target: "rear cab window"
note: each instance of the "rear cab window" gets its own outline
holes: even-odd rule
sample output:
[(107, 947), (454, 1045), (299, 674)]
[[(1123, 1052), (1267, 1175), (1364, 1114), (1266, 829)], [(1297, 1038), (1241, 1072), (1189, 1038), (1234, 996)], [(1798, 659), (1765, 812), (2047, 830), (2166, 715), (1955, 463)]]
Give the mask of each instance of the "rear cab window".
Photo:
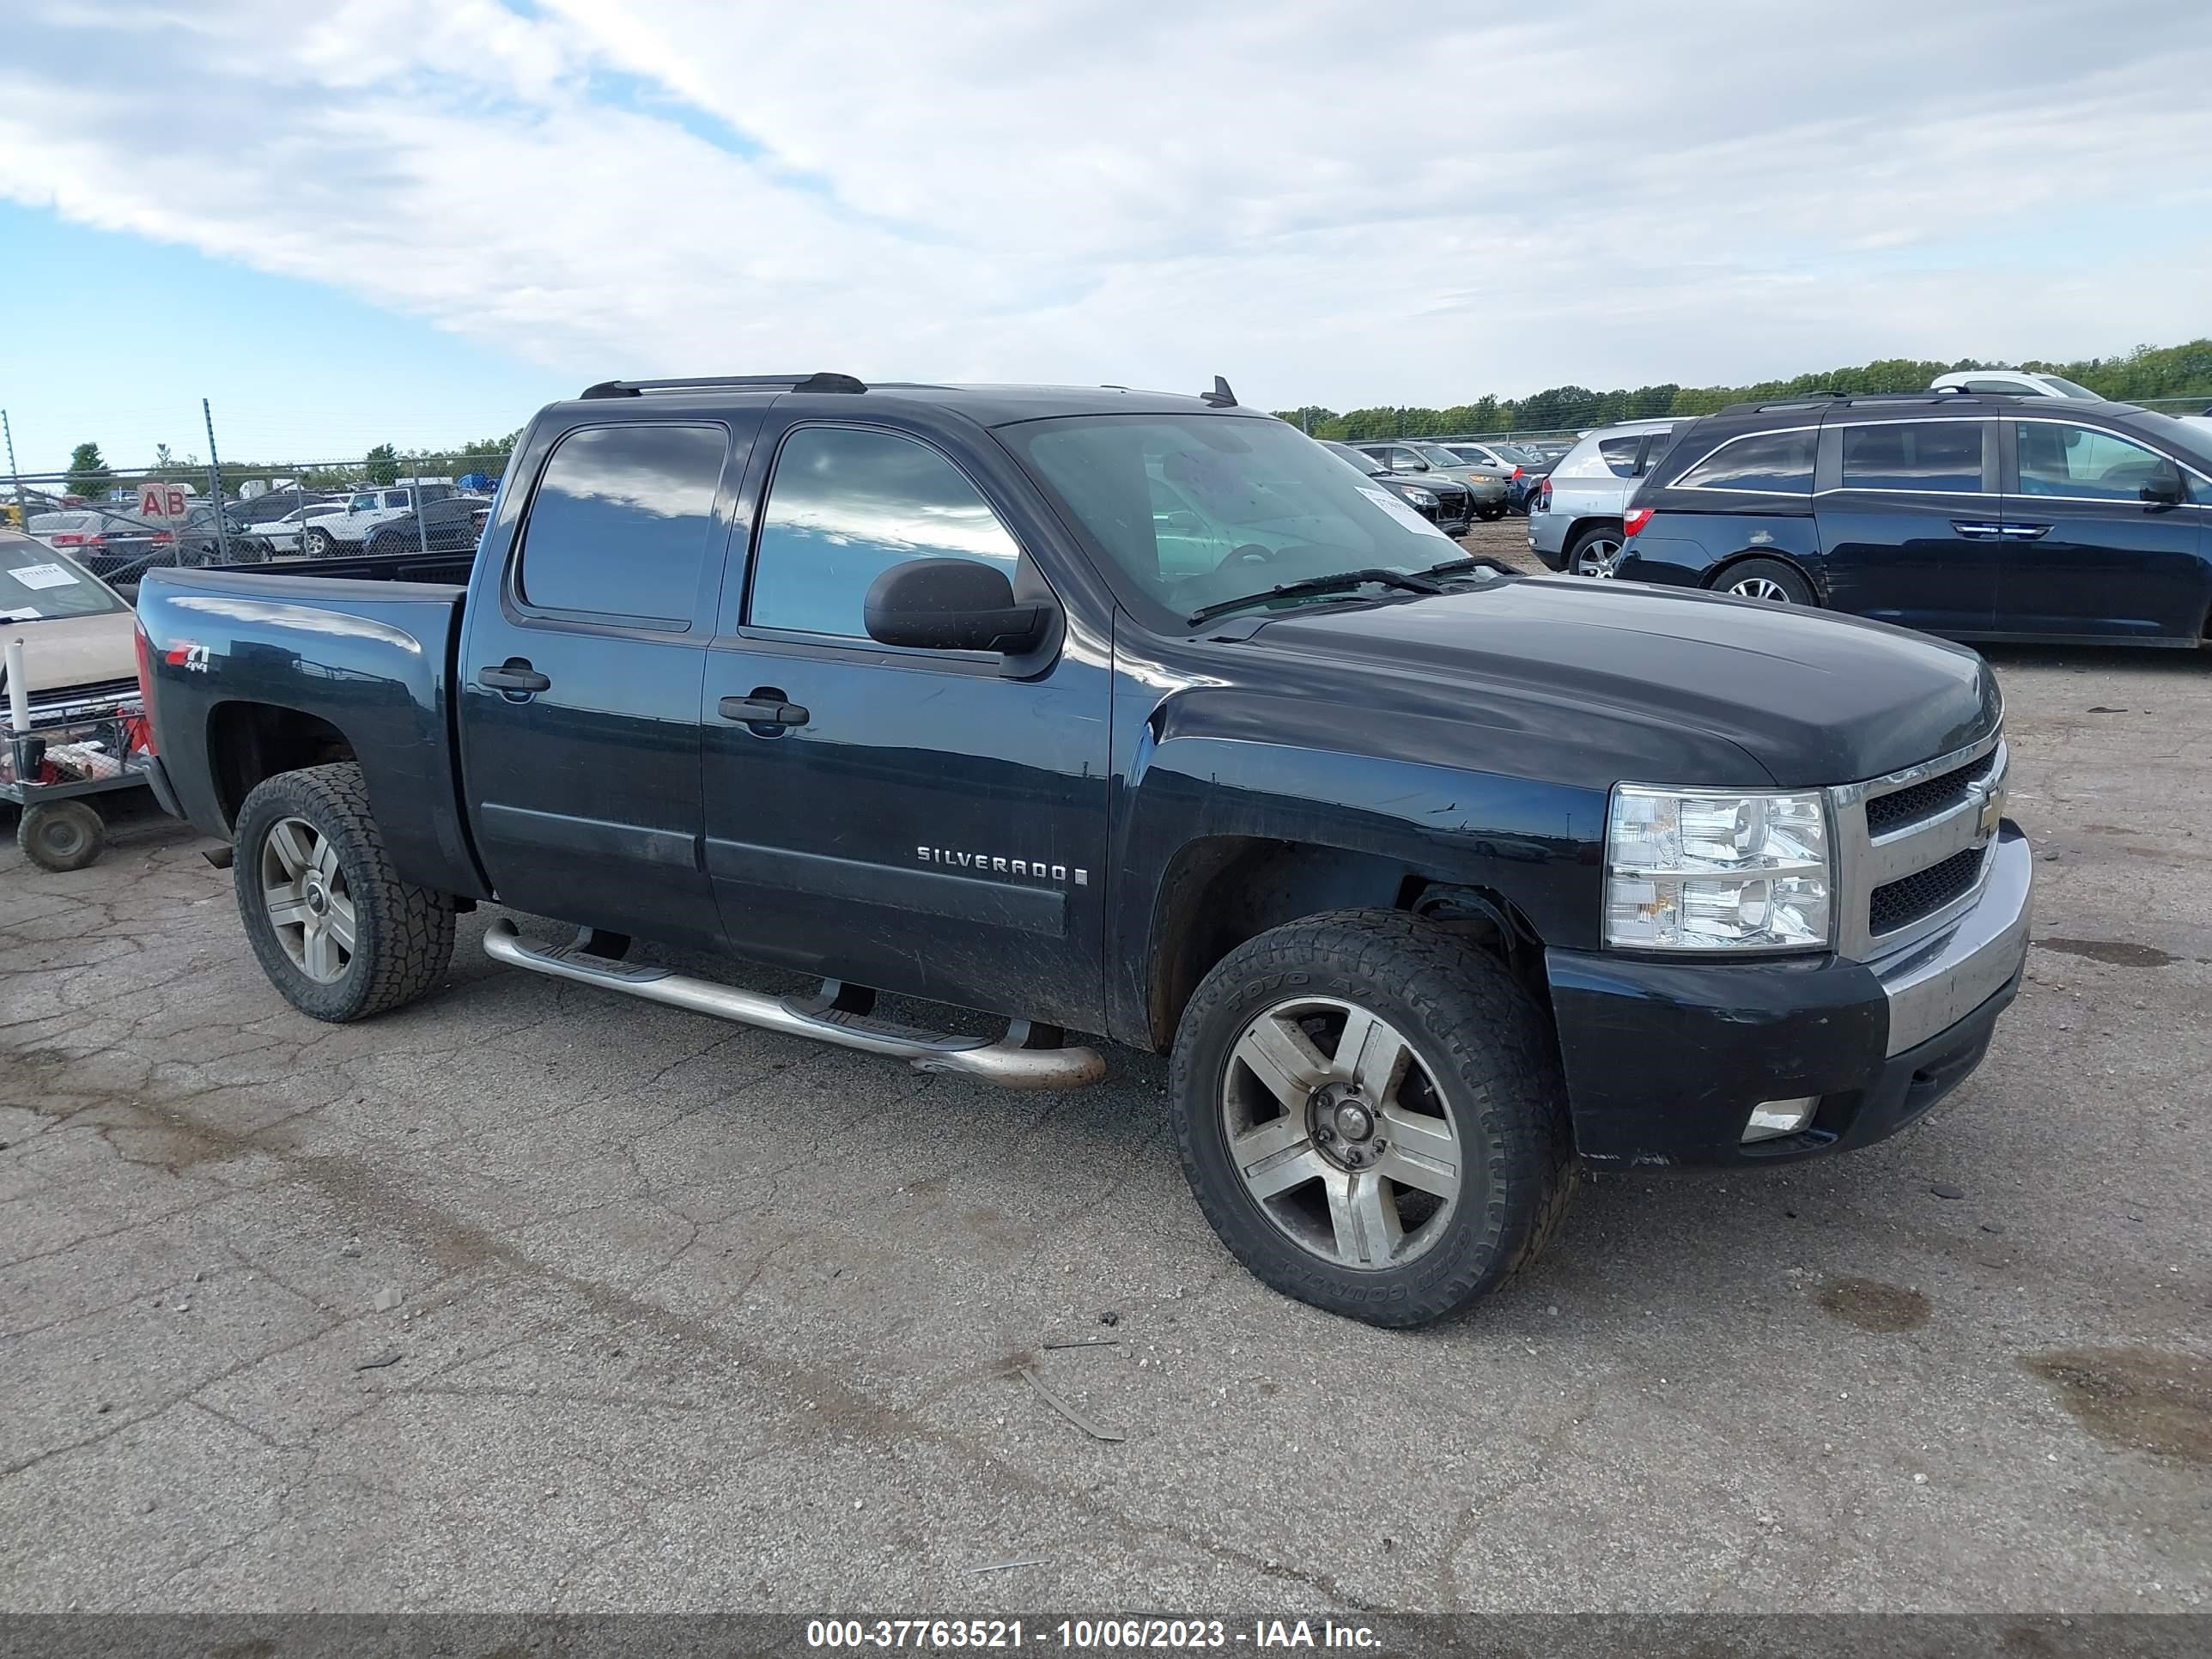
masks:
[(524, 519), (515, 582), (516, 597), (533, 610), (682, 632), (691, 623), (706, 559), (729, 437), (724, 426), (704, 422), (586, 427), (570, 431), (557, 442), (542, 472)]

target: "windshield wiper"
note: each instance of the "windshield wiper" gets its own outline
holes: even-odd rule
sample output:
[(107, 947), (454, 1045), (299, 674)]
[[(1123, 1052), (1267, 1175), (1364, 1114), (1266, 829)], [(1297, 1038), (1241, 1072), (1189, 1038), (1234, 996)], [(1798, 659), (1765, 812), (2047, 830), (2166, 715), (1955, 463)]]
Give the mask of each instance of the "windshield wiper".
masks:
[(1508, 568), (1493, 558), (1481, 556), (1472, 556), (1443, 562), (1427, 568), (1419, 574), (1423, 576), (1432, 578), (1466, 574), (1480, 569), (1504, 574)]
[(1330, 593), (1372, 584), (1426, 595), (1440, 594), (1444, 589), (1425, 574), (1408, 573), (1380, 568), (1370, 568), (1306, 579), (1277, 586), (1270, 590), (1211, 604), (1190, 614), (1187, 622), (1194, 626), (1235, 610), (1276, 599)]

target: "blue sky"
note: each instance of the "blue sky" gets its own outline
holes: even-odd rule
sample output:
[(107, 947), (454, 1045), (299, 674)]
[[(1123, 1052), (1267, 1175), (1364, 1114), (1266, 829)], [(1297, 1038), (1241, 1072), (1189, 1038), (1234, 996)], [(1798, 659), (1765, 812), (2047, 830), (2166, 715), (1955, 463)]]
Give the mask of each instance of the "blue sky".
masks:
[(1555, 386), (1729, 382), (1887, 356), (2079, 357), (2212, 333), (2212, 54), (2197, 1), (1878, 0), (1793, 9), (1784, 31), (1766, 3), (1557, 0), (1536, 11), (1431, 0), (1413, 45), (1357, 0), (969, 0), (960, 7), (757, 0), (213, 0), (150, 9), (137, 0), (14, 0), (0, 71), (0, 391), (26, 470), (55, 468), (87, 437), (118, 465), (204, 450), (198, 400), (213, 400), (220, 447), (235, 459), (327, 459), (504, 433), (544, 401), (609, 375), (841, 368), (870, 378), (1037, 380), (1200, 387), (1220, 372), (1255, 404), (1451, 403)]

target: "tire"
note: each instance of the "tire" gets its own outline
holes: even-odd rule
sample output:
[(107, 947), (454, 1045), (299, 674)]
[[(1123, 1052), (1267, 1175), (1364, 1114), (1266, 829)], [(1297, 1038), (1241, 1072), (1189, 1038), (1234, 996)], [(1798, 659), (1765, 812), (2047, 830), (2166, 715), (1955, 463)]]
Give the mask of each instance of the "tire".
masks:
[(1492, 522), (1504, 517), (1506, 509), (1502, 506), (1492, 506), (1478, 509), (1478, 516), (1483, 522)]
[(105, 841), (104, 822), (96, 810), (81, 799), (33, 804), (23, 810), (17, 828), (18, 847), (32, 862), (50, 872), (63, 872), (88, 866), (100, 856)]
[(1771, 558), (1749, 558), (1730, 566), (1712, 583), (1714, 591), (1738, 597), (1802, 606), (1816, 605), (1816, 597), (1803, 574), (1792, 565)]
[(327, 531), (319, 526), (311, 526), (303, 532), (302, 540), (307, 554), (310, 558), (324, 558), (331, 556), (335, 548), (335, 540)]
[(1612, 579), (1617, 574), (1618, 562), (1626, 539), (1621, 525), (1609, 521), (1592, 525), (1577, 532), (1568, 544), (1563, 563), (1566, 572), (1595, 579)]
[[(1184, 1169), (1202, 1210), (1223, 1243), (1255, 1277), (1285, 1295), (1380, 1327), (1412, 1328), (1450, 1315), (1502, 1285), (1532, 1261), (1559, 1226), (1574, 1188), (1574, 1160), (1557, 1056), (1542, 1014), (1503, 968), (1429, 923), (1393, 910), (1329, 912), (1273, 929), (1237, 947), (1206, 975), (1184, 1011), (1171, 1068), (1171, 1114)], [(1394, 1066), (1336, 1066), (1342, 1034), (1360, 1017), (1373, 1020), (1364, 1052), (1379, 1056), (1405, 1048)], [(1254, 1054), (1283, 1081), (1283, 1094), (1261, 1082)]]
[(313, 1018), (340, 1024), (387, 1012), (421, 998), (438, 983), (450, 962), (455, 914), (444, 896), (401, 879), (393, 872), (369, 808), (362, 769), (350, 762), (278, 774), (252, 789), (238, 816), (233, 872), (241, 921), (264, 972), (289, 1003)]

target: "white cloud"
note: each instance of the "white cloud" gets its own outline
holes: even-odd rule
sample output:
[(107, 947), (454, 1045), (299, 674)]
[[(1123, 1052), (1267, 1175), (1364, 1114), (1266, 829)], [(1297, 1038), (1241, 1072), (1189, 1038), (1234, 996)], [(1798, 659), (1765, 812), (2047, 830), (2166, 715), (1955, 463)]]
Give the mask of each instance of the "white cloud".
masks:
[(0, 64), (0, 196), (334, 287), (577, 375), (834, 367), (866, 374), (1197, 385), (1222, 370), (1255, 402), (1448, 401), (1552, 385), (1725, 380), (1893, 355), (2088, 355), (2206, 331), (2212, 64), (2194, 3), (2047, 3), (1650, 6), (1559, 3), (1493, 28), (1494, 9), (1431, 3), (1403, 25), (1358, 0), (973, 0), (962, 7), (818, 0), (804, 9), (703, 0), (537, 0), (535, 6), (350, 0), (312, 16), (268, 0), (202, 0), (189, 10), (75, 0), (26, 16)]

